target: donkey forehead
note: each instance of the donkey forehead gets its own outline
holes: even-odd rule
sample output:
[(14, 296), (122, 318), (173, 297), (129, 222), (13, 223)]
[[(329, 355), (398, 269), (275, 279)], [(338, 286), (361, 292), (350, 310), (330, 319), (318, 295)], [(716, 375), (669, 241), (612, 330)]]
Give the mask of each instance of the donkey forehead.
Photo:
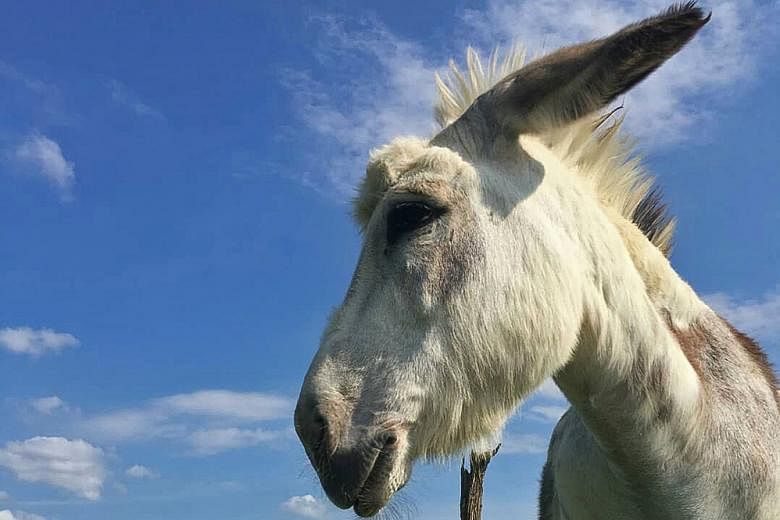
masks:
[(364, 228), (377, 205), (389, 191), (410, 192), (431, 196), (446, 201), (450, 200), (456, 188), (463, 188), (477, 177), (473, 167), (454, 151), (444, 147), (434, 146), (421, 139), (405, 137), (396, 139), (371, 153), (365, 176), (360, 186), (358, 196), (355, 201), (355, 216), (359, 224)]

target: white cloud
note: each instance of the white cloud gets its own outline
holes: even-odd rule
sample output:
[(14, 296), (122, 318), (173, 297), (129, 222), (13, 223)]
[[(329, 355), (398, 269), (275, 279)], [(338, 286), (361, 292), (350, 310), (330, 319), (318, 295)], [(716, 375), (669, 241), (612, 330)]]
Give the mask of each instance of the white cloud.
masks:
[[(72, 123), (73, 118), (65, 109), (62, 94), (59, 87), (28, 75), (22, 72), (6, 61), (0, 60), (0, 81), (13, 85), (21, 86), (27, 95), (13, 97), (15, 106), (25, 112), (34, 114), (42, 118), (42, 122), (47, 126), (52, 125), (60, 125)], [(12, 95), (14, 89), (9, 90), (4, 88), (4, 95)]]
[(780, 286), (756, 299), (739, 299), (724, 293), (715, 293), (702, 297), (713, 308), (740, 330), (759, 339), (769, 342), (780, 342)]
[(181, 437), (187, 433), (186, 426), (177, 422), (175, 418), (183, 416), (193, 416), (231, 422), (253, 422), (286, 418), (292, 415), (293, 403), (290, 399), (270, 394), (247, 392), (236, 392), (225, 390), (205, 390), (186, 394), (178, 394), (153, 400), (143, 407), (119, 410), (88, 419), (85, 424), (86, 430), (102, 437), (117, 441), (157, 437)]
[(37, 94), (45, 94), (53, 89), (53, 87), (39, 80), (22, 73), (8, 63), (0, 60), (0, 78), (11, 80), (20, 83), (27, 89)]
[(47, 520), (43, 516), (18, 510), (14, 511), (6, 510), (0, 510), (0, 520)]
[(226, 390), (205, 390), (192, 393), (174, 395), (155, 400), (152, 406), (164, 409), (176, 414), (188, 414), (230, 418), (242, 421), (258, 421), (274, 419), (287, 416), (292, 411), (292, 403), (289, 399), (267, 394), (234, 392)]
[(65, 158), (59, 144), (55, 141), (41, 134), (33, 133), (25, 138), (12, 152), (11, 158), (19, 164), (24, 172), (45, 178), (58, 189), (63, 200), (68, 200), (72, 198), (71, 192), (75, 177), (74, 164)]
[(535, 454), (546, 453), (548, 444), (547, 438), (537, 434), (521, 434), (504, 432), (501, 443), (500, 453), (507, 454)]
[(172, 422), (172, 418), (166, 411), (151, 407), (134, 409), (124, 409), (111, 412), (86, 419), (81, 425), (85, 433), (103, 440), (108, 440), (116, 442), (157, 438), (169, 438), (181, 436), (185, 430), (183, 425)]
[(57, 410), (63, 409), (67, 409), (67, 405), (62, 399), (57, 396), (51, 396), (47, 397), (39, 398), (30, 401), (31, 407), (43, 415), (50, 415)]
[(158, 111), (142, 101), (138, 95), (132, 91), (120, 81), (113, 79), (108, 79), (106, 84), (111, 93), (112, 101), (119, 106), (126, 107), (138, 116), (147, 117), (155, 119), (164, 119), (164, 116)]
[[(316, 139), (307, 135), (304, 149), (313, 154), (307, 172), (302, 175), (303, 182), (319, 189), (336, 190), (341, 196), (348, 194), (363, 173), (369, 150), (399, 135), (430, 135), (433, 129), (434, 71), (443, 69), (449, 56), (437, 50), (436, 55), (420, 41), (401, 38), (375, 20), (341, 20), (331, 15), (313, 20), (313, 25), (323, 39), (317, 56), (328, 69), (328, 80), (306, 71), (288, 71), (281, 79), (290, 92), (295, 110)], [(705, 93), (730, 98), (755, 76), (759, 62), (774, 42), (772, 21), (780, 3), (761, 5), (753, 0), (715, 0), (708, 5), (714, 12), (712, 20), (686, 48), (625, 97), (627, 126), (645, 148), (660, 147), (703, 134), (690, 128), (712, 119), (718, 107), (711, 98), (701, 102)], [(461, 61), (466, 44), (475, 45), (485, 53), (498, 45), (507, 48), (516, 41), (527, 45), (531, 57), (564, 45), (607, 35), (625, 25), (668, 8), (668, 0), (627, 3), (614, 0), (489, 0), (483, 10), (463, 10), (450, 33), (468, 35), (450, 44), (449, 54)]]
[(125, 473), (128, 477), (139, 479), (154, 479), (159, 477), (158, 474), (147, 467), (140, 465), (133, 465), (126, 470)]
[(29, 482), (41, 482), (66, 489), (82, 497), (92, 500), (99, 500), (106, 475), (103, 450), (81, 440), (70, 440), (60, 437), (34, 437), (24, 441), (8, 442), (0, 451), (0, 465), (9, 469), (21, 480)]
[(324, 40), (320, 47), (322, 60), (328, 60), (330, 73), (339, 78), (325, 85), (304, 71), (287, 71), (282, 80), (291, 93), (296, 111), (311, 131), (321, 139), (321, 146), (317, 151), (326, 155), (318, 158), (317, 169), (309, 176), (305, 176), (304, 181), (317, 185), (327, 184), (329, 189), (335, 189), (342, 195), (350, 193), (355, 182), (362, 174), (371, 148), (382, 144), (399, 135), (430, 135), (434, 128), (432, 110), (435, 94), (433, 78), (435, 68), (426, 62), (423, 48), (417, 44), (397, 37), (376, 21), (363, 21), (359, 30), (347, 30), (343, 22), (333, 17), (324, 17), (314, 20)]
[(567, 411), (568, 407), (564, 406), (550, 405), (536, 405), (528, 408), (528, 409), (525, 415), (534, 420), (551, 423), (557, 423), (561, 416)]
[(75, 347), (79, 345), (79, 340), (71, 334), (54, 331), (50, 329), (41, 329), (35, 330), (29, 327), (20, 327), (16, 328), (6, 328), (0, 329), (0, 346), (14, 353), (39, 356), (47, 352), (57, 352), (67, 348)]
[(243, 429), (235, 428), (221, 428), (198, 430), (189, 435), (187, 439), (196, 454), (201, 455), (212, 455), (232, 449), (244, 448), (272, 442), (290, 436), (287, 431), (258, 429)]
[(291, 418), (294, 403), (291, 399), (275, 395), (251, 392), (236, 392), (225, 390), (204, 390), (191, 393), (174, 395), (151, 400), (145, 406), (119, 410), (86, 419), (80, 426), (87, 435), (114, 442), (146, 440), (156, 438), (166, 438), (185, 442), (193, 448), (193, 452), (200, 455), (209, 455), (232, 449), (253, 446), (288, 437), (286, 430), (268, 430), (261, 428), (238, 428), (237, 425)]
[(311, 495), (307, 495), (300, 496), (293, 496), (281, 504), (281, 508), (286, 511), (307, 518), (322, 518), (325, 516), (327, 509), (323, 503)]

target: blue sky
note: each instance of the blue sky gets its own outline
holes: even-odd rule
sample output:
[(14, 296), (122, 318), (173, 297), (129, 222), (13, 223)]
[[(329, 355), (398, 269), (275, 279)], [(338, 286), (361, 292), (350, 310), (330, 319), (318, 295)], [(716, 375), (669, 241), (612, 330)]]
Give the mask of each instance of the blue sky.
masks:
[[(533, 54), (565, 43), (600, 36), (665, 6), (658, 2), (488, 0), (483, 2), (356, 2), (256, 2), (116, 5), (79, 2), (5, 2), (0, 17), (0, 340), (0, 520), (150, 520), (351, 518), (327, 503), (291, 429), (291, 408), (329, 310), (343, 297), (361, 244), (347, 204), (370, 149), (401, 133), (425, 135), (432, 131), (433, 74), (471, 43), (484, 51), (522, 39)], [(679, 220), (673, 265), (714, 306), (760, 340), (775, 363), (780, 363), (780, 219), (777, 132), (780, 113), (777, 35), (778, 2), (733, 1), (707, 3), (715, 15), (698, 40), (625, 99), (627, 121)], [(547, 436), (566, 402), (548, 385), (526, 403), (505, 431), (505, 446), (488, 473), (485, 519), (532, 517)], [(419, 466), (398, 507), (413, 517), (440, 519), (457, 517), (457, 462)]]

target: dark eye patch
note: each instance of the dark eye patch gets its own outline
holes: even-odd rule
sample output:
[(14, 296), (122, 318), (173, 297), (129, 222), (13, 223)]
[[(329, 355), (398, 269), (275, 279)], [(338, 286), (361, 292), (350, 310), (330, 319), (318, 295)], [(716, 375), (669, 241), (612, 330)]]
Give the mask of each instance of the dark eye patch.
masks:
[(395, 204), (391, 209), (388, 215), (387, 222), (387, 243), (391, 245), (404, 235), (428, 225), (444, 213), (443, 209), (421, 201), (406, 201)]

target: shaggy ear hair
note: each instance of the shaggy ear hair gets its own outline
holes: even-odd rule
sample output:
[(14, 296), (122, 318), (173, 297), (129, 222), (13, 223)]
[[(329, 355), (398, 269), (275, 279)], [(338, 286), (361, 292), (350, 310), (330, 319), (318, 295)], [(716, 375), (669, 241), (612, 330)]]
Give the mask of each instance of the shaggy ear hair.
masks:
[(609, 37), (574, 46), (564, 48), (531, 63), (501, 80), (490, 90), (480, 96), (463, 115), (433, 139), (432, 144), (457, 144), (469, 151), (475, 145), (487, 145), (500, 135), (512, 138), (528, 133), (541, 133), (566, 124), (602, 108), (638, 83), (683, 47), (710, 18), (692, 2), (681, 5), (675, 5), (659, 15), (628, 26)]

